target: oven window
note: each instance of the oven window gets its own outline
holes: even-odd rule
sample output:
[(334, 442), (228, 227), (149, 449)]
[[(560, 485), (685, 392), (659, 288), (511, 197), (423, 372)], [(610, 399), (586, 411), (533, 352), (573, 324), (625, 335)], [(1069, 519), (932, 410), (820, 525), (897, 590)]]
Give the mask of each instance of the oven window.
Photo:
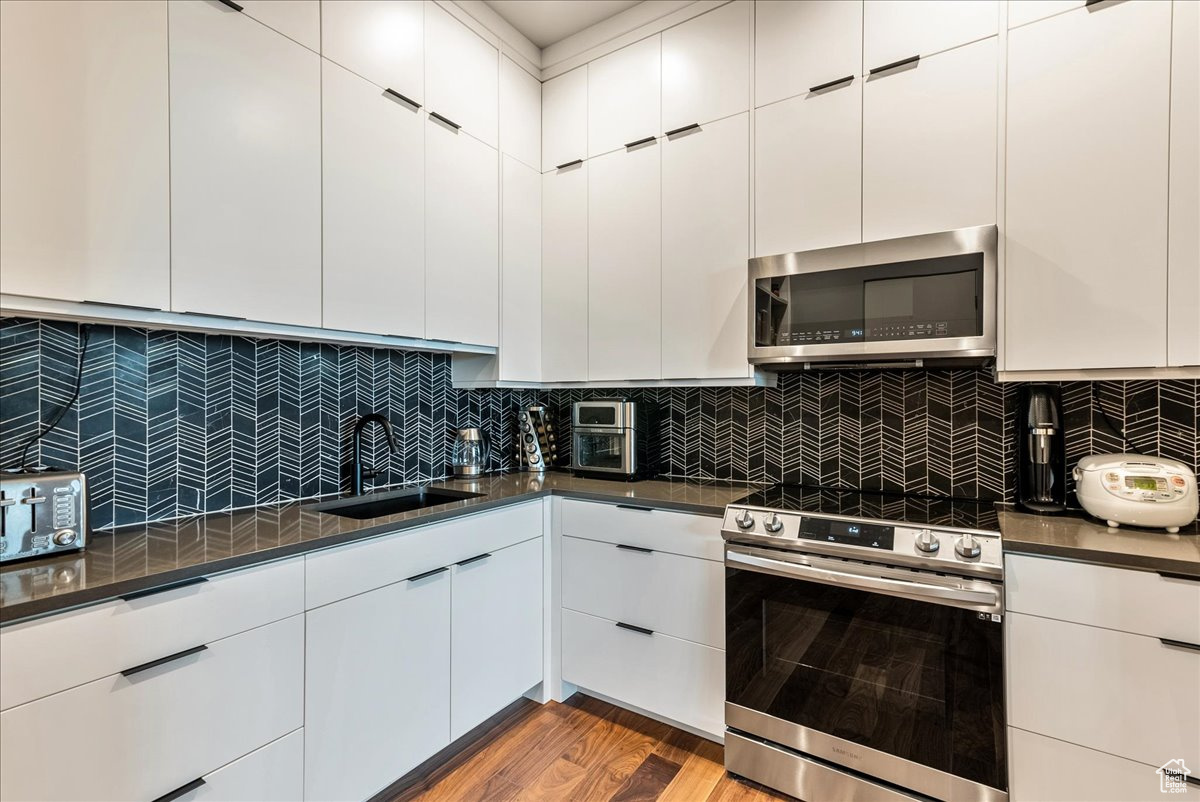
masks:
[(616, 424), (616, 415), (617, 411), (614, 406), (602, 406), (582, 405), (577, 408), (577, 424), (585, 426), (611, 426)]
[(727, 699), (732, 703), (1002, 790), (1007, 788), (1002, 662), (1002, 625), (972, 611), (727, 567)]
[(624, 456), (625, 441), (624, 434), (590, 434), (576, 433), (575, 443), (577, 464), (582, 467), (618, 470), (623, 470), (625, 465)]

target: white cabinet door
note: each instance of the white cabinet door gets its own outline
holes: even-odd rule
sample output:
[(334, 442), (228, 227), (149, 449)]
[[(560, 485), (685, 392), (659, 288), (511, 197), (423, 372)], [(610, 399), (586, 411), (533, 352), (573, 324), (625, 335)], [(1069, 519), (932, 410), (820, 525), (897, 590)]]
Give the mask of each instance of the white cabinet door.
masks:
[(458, 563), (453, 569), (451, 638), (451, 740), (458, 738), (542, 681), (543, 613), (542, 538), (538, 537), (489, 554), (481, 554)]
[(838, 2), (797, 2), (793, 0), (758, 0), (755, 5), (755, 106), (761, 106), (808, 92), (813, 87), (860, 75), (862, 62), (862, 30), (863, 8), (861, 0), (842, 0)]
[(588, 69), (585, 65), (545, 82), (542, 86), (542, 155), (541, 168), (543, 172), (552, 170), (563, 164), (586, 158), (588, 154)]
[(661, 145), (653, 143), (629, 150), (623, 149), (589, 161), (588, 192), (588, 379), (593, 381), (612, 380), (657, 379), (661, 377)]
[(542, 177), (539, 172), (506, 154), (503, 159), (502, 194), (501, 319), (499, 370), (501, 380), (537, 381), (541, 379), (542, 305), (541, 201)]
[(658, 34), (590, 62), (587, 66), (588, 136), (588, 156), (595, 156), (622, 148), (629, 143), (657, 136), (661, 133), (661, 40)]
[(323, 0), (321, 4), (321, 51), (323, 56), (383, 88), (389, 88), (418, 104), (424, 103), (424, 3), (420, 0)]
[(710, 122), (747, 110), (750, 106), (751, 22), (752, 3), (747, 0), (735, 1), (665, 31), (661, 34), (662, 92), (662, 128), (669, 131), (693, 124)]
[(245, 14), (315, 52), (320, 52), (321, 40), (321, 9), (319, 0), (244, 0), (240, 3)]
[(1170, 134), (1170, 147), (1168, 277), (1168, 366), (1200, 365), (1200, 290), (1200, 224), (1200, 166), (1200, 70), (1200, 3), (1177, 0), (1173, 5)]
[(303, 729), (298, 729), (203, 777), (205, 784), (195, 791), (176, 798), (182, 802), (294, 802), (303, 799)]
[(748, 376), (747, 347), (748, 318), (746, 265), (749, 254), (749, 113), (744, 113), (662, 140), (662, 377), (667, 378), (723, 378)]
[(323, 327), (420, 338), (425, 335), (424, 276), (424, 137), (426, 125), (420, 112), (382, 92), (377, 86), (327, 60), (322, 62), (323, 198)]
[(167, 3), (85, 1), (75, 2), (0, 2), (0, 292), (72, 300), (86, 300), (160, 308), (169, 307), (170, 259), (167, 51)]
[(865, 0), (863, 24), (863, 72), (914, 56), (923, 57), (994, 35), (998, 32), (999, 8), (998, 0)]
[(756, 111), (754, 164), (755, 174), (755, 254), (760, 256), (843, 245), (862, 241), (862, 80), (856, 79), (849, 83), (775, 103)]
[(863, 241), (870, 241), (995, 223), (997, 136), (997, 41), (993, 38), (929, 58), (911, 67), (882, 73), (866, 81), (863, 91)]
[(542, 374), (544, 381), (586, 381), (588, 377), (588, 161), (574, 166), (543, 174), (542, 219)]
[(306, 613), (305, 739), (304, 799), (326, 801), (367, 799), (449, 743), (450, 689), (451, 576), (445, 571), (421, 579), (401, 581)]
[(541, 153), (541, 85), (538, 79), (531, 75), (507, 57), (502, 57), (500, 63), (499, 111), (500, 117), (500, 151), (511, 156), (540, 173)]
[(1087, 0), (1008, 0), (1008, 28), (1013, 28), (1069, 10), (1084, 7)]
[(1029, 370), (1150, 367), (1166, 365), (1167, 241), (1171, 5), (1157, 2), (1128, 2), (1072, 11), (1016, 29), (1009, 36), (1007, 112), (1006, 247), (1006, 312), (1004, 370)]
[(490, 345), (498, 344), (499, 262), (499, 187), (497, 153), (493, 148), (466, 134), (430, 119), (426, 127), (426, 326), (427, 338)]
[(435, 3), (425, 2), (425, 83), (428, 110), (450, 120), (492, 147), (497, 147), (498, 127), (498, 51)]
[(315, 327), (321, 324), (321, 186), (320, 56), (243, 15), (205, 0), (179, 0), (170, 4), (171, 194), (172, 310), (216, 314)]

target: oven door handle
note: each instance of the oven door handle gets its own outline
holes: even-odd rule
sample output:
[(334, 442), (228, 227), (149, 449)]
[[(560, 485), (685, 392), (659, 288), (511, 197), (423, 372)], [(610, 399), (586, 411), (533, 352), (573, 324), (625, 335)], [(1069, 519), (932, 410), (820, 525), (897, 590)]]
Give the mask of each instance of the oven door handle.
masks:
[(1001, 598), (999, 590), (994, 588), (980, 589), (957, 588), (914, 581), (890, 579), (876, 575), (862, 574), (761, 557), (727, 548), (725, 564), (756, 572), (882, 593), (906, 598), (924, 600), (947, 605), (998, 613), (1001, 609)]

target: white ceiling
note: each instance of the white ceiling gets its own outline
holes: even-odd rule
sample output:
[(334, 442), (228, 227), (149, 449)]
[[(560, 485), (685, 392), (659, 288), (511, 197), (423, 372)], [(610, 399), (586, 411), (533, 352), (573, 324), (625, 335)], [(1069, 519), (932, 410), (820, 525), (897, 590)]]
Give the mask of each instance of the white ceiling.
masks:
[(544, 48), (638, 4), (642, 0), (484, 0), (486, 4), (539, 48)]

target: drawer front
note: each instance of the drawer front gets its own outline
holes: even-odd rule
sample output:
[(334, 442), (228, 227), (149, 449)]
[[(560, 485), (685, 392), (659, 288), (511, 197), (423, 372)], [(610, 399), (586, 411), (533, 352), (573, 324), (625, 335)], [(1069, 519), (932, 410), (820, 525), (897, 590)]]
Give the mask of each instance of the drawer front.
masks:
[(0, 709), (6, 709), (83, 684), (184, 649), (214, 641), (303, 612), (304, 572), (303, 558), (298, 558), (218, 575), (204, 582), (125, 601), (117, 600), (0, 630)]
[(657, 551), (639, 551), (606, 543), (565, 536), (562, 541), (562, 603), (564, 607), (603, 618), (630, 623), (672, 636), (720, 649), (724, 649), (724, 566), (720, 563)]
[(1010, 728), (1010, 798), (1015, 802), (1121, 802), (1167, 798), (1181, 802), (1200, 802), (1200, 786), (1186, 784), (1184, 792), (1162, 797), (1160, 774), (1155, 773), (1158, 766), (1147, 765), (1014, 728)]
[(618, 627), (612, 621), (564, 609), (562, 616), (562, 674), (565, 681), (692, 727), (720, 739), (724, 728), (725, 652), (658, 633), (647, 635)]
[(640, 546), (671, 553), (723, 562), (723, 541), (721, 535), (721, 521), (719, 517), (695, 515), (643, 508), (633, 508), (612, 504), (564, 499), (561, 504), (561, 530), (564, 535), (606, 542)]
[[(0, 796), (5, 802), (47, 800), (154, 800), (302, 726), (304, 617), (298, 615), (209, 644), (204, 651), (128, 676), (117, 674), (0, 713), (0, 752), (4, 757), (4, 770), (0, 775)], [(48, 748), (61, 743), (70, 749)]]
[(303, 799), (303, 731), (302, 728), (276, 740), (204, 777), (204, 785), (189, 793), (178, 798), (178, 802), (246, 802), (251, 799), (257, 802), (293, 802)]
[(1153, 572), (1106, 567), (1045, 558), (1011, 555), (1005, 559), (1006, 605), (1009, 611), (1023, 613), (1139, 634), (1200, 643), (1200, 578), (1192, 579), (1165, 577)]
[(489, 551), (493, 551), (536, 537), (542, 533), (542, 505), (541, 500), (474, 514), (308, 555), (306, 559), (305, 601), (307, 610), (376, 588)]
[(1200, 765), (1200, 651), (1167, 646), (1155, 638), (1012, 613), (1007, 616), (1007, 655), (1010, 725), (1158, 767), (1170, 759), (1182, 758), (1189, 766)]

